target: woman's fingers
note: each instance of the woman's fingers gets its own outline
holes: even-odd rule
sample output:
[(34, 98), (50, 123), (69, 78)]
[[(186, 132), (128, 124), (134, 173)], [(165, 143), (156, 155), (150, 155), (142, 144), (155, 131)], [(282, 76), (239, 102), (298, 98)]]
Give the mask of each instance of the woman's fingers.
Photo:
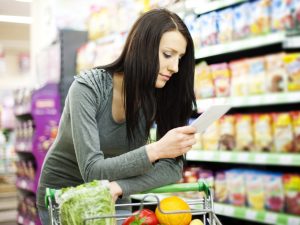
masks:
[(196, 132), (196, 128), (191, 126), (183, 126), (181, 127), (175, 128), (176, 131), (181, 133), (188, 134), (195, 134)]

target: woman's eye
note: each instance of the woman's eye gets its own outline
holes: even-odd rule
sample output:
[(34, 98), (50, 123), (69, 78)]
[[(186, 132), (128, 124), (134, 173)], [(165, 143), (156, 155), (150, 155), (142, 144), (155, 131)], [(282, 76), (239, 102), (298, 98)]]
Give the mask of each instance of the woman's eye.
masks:
[(169, 58), (172, 57), (170, 54), (164, 53), (163, 54), (165, 58)]

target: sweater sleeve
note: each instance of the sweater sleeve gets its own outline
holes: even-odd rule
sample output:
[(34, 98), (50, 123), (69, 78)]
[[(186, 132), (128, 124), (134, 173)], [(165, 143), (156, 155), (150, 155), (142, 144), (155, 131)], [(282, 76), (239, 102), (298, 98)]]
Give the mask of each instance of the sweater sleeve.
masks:
[(127, 197), (132, 194), (136, 194), (155, 188), (174, 183), (178, 182), (182, 178), (183, 160), (181, 159), (177, 160), (173, 159), (161, 159), (155, 164), (153, 168), (142, 175), (125, 179), (118, 180), (116, 181), (120, 186), (123, 192), (122, 197)]
[[(153, 166), (148, 157), (144, 146), (131, 151), (116, 157), (105, 159), (100, 147), (99, 130), (96, 117), (98, 108), (101, 103), (101, 100), (92, 89), (88, 86), (79, 82), (75, 81), (70, 88), (69, 93), (69, 109), (72, 137), (77, 161), (81, 175), (84, 181), (87, 182), (97, 179), (118, 180), (141, 175), (148, 172)], [(100, 129), (105, 129), (105, 127), (100, 127)]]

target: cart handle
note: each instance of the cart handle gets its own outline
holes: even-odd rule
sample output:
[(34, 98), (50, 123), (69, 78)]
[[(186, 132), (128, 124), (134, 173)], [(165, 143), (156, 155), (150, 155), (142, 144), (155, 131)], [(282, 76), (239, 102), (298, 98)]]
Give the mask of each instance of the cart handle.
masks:
[[(198, 182), (196, 183), (185, 183), (173, 184), (164, 186), (157, 188), (152, 189), (141, 193), (141, 194), (154, 193), (161, 193), (180, 192), (184, 192), (195, 191), (200, 192), (204, 191), (207, 196), (210, 195), (210, 187), (207, 182), (206, 182), (203, 180), (198, 180)], [(48, 209), (49, 203), (49, 198), (52, 199), (54, 199), (55, 193), (57, 191), (56, 189), (46, 188), (45, 200), (45, 204)]]

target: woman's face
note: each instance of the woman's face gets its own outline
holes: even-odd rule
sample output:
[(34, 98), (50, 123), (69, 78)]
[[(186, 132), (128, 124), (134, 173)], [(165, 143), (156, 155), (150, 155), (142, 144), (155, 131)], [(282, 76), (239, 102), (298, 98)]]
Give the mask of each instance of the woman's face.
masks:
[(182, 34), (178, 31), (170, 31), (163, 34), (161, 40), (160, 39), (159, 52), (159, 65), (160, 63), (159, 72), (155, 85), (156, 88), (163, 88), (168, 80), (170, 80), (173, 74), (178, 72), (179, 61), (181, 57), (185, 54), (187, 44), (186, 40)]

